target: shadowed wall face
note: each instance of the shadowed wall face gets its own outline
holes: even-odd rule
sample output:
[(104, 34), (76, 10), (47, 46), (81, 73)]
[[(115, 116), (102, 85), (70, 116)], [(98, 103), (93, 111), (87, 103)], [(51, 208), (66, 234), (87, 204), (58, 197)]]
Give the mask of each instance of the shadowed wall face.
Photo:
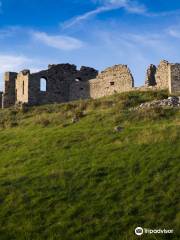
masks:
[(148, 68), (147, 71), (145, 83), (145, 86), (155, 86), (156, 84), (156, 80), (155, 76), (157, 69), (155, 65), (151, 64)]
[(15, 105), (16, 99), (16, 92), (15, 88), (16, 90), (15, 84), (16, 86), (16, 81), (17, 73), (13, 72), (6, 72), (4, 76), (4, 92), (2, 96), (2, 107), (7, 108), (5, 107), (10, 107), (14, 105)]
[(169, 85), (170, 93), (173, 93), (180, 94), (180, 64), (171, 64), (169, 67), (169, 76), (170, 74), (169, 81)]
[(148, 69), (147, 72), (146, 80), (145, 85), (148, 86), (155, 86), (157, 90), (158, 89), (168, 89), (170, 93), (175, 94), (179, 94), (180, 92), (180, 64), (172, 64), (167, 61), (163, 60), (162, 60), (156, 69), (156, 66), (151, 64)]
[[(16, 86), (17, 92), (17, 102), (27, 103), (30, 105), (35, 105), (51, 103), (59, 103), (77, 99), (82, 98), (88, 98), (89, 96), (88, 90), (87, 88), (88, 84), (88, 80), (96, 77), (98, 73), (95, 69), (83, 66), (79, 71), (75, 65), (67, 64), (59, 64), (57, 65), (49, 65), (48, 70), (41, 71), (37, 73), (30, 74), (29, 70), (25, 70), (18, 74)], [(77, 87), (77, 85), (82, 85), (84, 86)], [(41, 84), (43, 80), (43, 85)], [(79, 82), (75, 81), (78, 80)]]
[(0, 92), (0, 108), (4, 107), (2, 105), (2, 98), (3, 92)]

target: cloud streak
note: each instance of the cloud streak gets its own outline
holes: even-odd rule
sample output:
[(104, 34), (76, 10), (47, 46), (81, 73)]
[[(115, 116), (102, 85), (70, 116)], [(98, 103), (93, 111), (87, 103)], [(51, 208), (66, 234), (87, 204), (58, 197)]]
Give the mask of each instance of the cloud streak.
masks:
[[(24, 56), (20, 55), (12, 55), (0, 54), (0, 76), (2, 79), (4, 72), (9, 71), (18, 71), (24, 68), (25, 68), (25, 66), (31, 63), (31, 60), (28, 58)], [(1, 91), (3, 87), (3, 83), (1, 80), (0, 82), (0, 89)]]
[(75, 17), (65, 22), (64, 23), (62, 26), (64, 29), (69, 28), (79, 23), (97, 15), (102, 13), (107, 12), (114, 10), (121, 9), (125, 9), (127, 12), (137, 14), (144, 14), (146, 11), (146, 9), (144, 5), (139, 4), (135, 1), (129, 0), (97, 0), (99, 1), (94, 1), (94, 2), (102, 4), (100, 6), (93, 10), (85, 13), (81, 15)]
[(31, 62), (30, 61), (27, 57), (20, 55), (21, 56), (11, 55), (6, 55), (0, 54), (0, 73), (2, 73), (6, 71), (17, 71), (15, 70), (20, 69), (27, 64)]
[(171, 27), (167, 30), (167, 34), (171, 37), (179, 39), (180, 37), (180, 26), (175, 26), (177, 27)]
[(42, 43), (50, 47), (55, 48), (61, 50), (72, 50), (79, 49), (83, 46), (83, 42), (75, 38), (67, 36), (61, 35), (50, 35), (44, 32), (32, 32), (32, 35), (35, 40), (37, 40)]

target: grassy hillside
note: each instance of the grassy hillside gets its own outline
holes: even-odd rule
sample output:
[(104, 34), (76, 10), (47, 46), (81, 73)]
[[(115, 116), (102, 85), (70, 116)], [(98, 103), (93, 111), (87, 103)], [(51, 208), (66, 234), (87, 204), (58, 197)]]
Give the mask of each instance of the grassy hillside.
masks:
[[(179, 239), (180, 219), (179, 205), (180, 189), (180, 130), (180, 110), (159, 108), (140, 110), (129, 110), (143, 102), (166, 97), (167, 92), (133, 92), (96, 100), (81, 101), (65, 104), (49, 105), (20, 110), (0, 110), (0, 240), (89, 240), (122, 240), (145, 239)], [(137, 238), (134, 234), (134, 229), (138, 226), (149, 228), (175, 229), (175, 234), (169, 236), (163, 235), (146, 235)], [(117, 126), (123, 128), (119, 133), (113, 129)]]

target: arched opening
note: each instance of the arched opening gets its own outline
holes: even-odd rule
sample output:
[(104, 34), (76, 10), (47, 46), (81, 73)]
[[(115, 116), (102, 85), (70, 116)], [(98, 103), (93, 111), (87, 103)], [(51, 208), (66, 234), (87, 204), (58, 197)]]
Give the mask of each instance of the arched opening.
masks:
[(40, 91), (42, 92), (46, 92), (47, 90), (47, 82), (46, 78), (42, 77), (40, 80)]

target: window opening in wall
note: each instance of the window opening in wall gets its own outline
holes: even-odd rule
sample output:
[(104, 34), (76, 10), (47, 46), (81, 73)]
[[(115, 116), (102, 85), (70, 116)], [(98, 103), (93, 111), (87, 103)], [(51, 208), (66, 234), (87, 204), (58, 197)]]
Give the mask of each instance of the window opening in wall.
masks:
[(22, 92), (24, 96), (24, 82), (23, 80), (23, 83)]
[(46, 79), (42, 77), (40, 80), (40, 91), (42, 92), (46, 92), (47, 90), (47, 80)]
[(84, 90), (84, 88), (80, 88), (80, 90)]
[(110, 84), (112, 87), (115, 83), (114, 82), (110, 82)]

